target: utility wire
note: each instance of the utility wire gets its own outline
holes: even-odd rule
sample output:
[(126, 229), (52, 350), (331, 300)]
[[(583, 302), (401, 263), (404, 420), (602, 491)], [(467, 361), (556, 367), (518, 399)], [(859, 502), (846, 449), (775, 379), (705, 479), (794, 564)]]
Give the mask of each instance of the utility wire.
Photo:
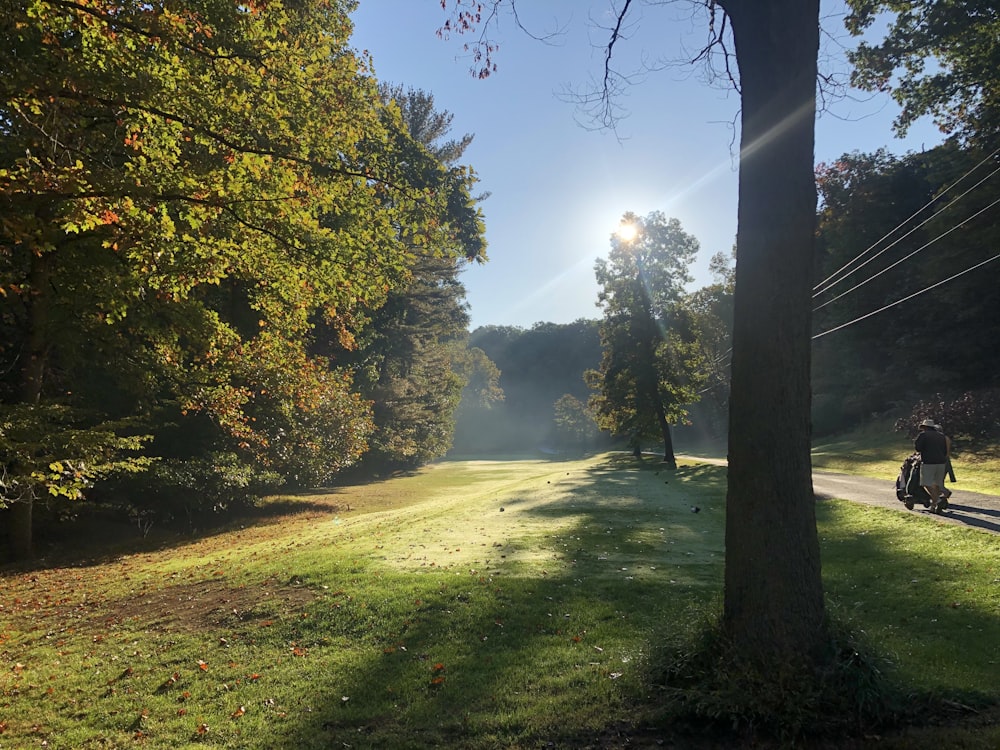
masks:
[[(886, 252), (897, 244), (935, 218), (955, 203), (995, 174), (1000, 171), (1000, 166), (995, 170), (944, 206), (920, 223), (912, 228), (905, 234), (901, 236), (867, 260), (820, 290), (814, 293), (814, 298), (827, 291)], [(865, 253), (869, 252), (876, 245), (872, 245)], [(829, 300), (827, 304), (834, 300)]]
[(919, 291), (876, 310), (828, 330), (813, 336), (812, 341), (828, 334), (842, 329), (873, 316), (949, 282), (957, 278), (973, 271), (987, 264), (1000, 258), (1000, 253), (990, 258)]
[(937, 236), (915, 250), (861, 282), (840, 294), (813, 308), (814, 312), (836, 301), (878, 277), (907, 260), (970, 221), (1000, 203), (1000, 197), (993, 202)]
[(999, 171), (999, 167), (984, 178), (940, 209), (904, 235), (856, 268), (849, 271), (839, 278), (833, 279), (870, 252), (889, 237), (899, 230), (948, 192), (957, 186), (980, 167), (1000, 152), (999, 147), (946, 188), (903, 221), (858, 255), (814, 287), (814, 297), (822, 293), (879, 256), (917, 229), (922, 226), (991, 177)]

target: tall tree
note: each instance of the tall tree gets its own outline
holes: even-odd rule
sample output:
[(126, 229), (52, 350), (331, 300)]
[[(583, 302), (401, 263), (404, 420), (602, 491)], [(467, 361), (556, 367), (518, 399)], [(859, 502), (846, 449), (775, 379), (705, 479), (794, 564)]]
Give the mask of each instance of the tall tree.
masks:
[[(417, 257), (400, 284), (388, 294), (386, 302), (373, 316), (354, 360), (358, 362), (360, 387), (373, 402), (375, 429), (365, 461), (386, 465), (416, 465), (444, 455), (452, 445), (456, 412), (467, 377), (465, 370), (468, 317), (464, 286), (458, 277), (465, 263), (485, 261), (484, 245), (479, 232), (468, 237), (455, 236), (450, 246), (426, 245), (413, 249)], [(379, 93), (387, 107), (399, 109), (402, 126), (411, 138), (471, 188), (475, 181), (474, 173), (458, 163), (474, 136), (467, 134), (457, 140), (449, 138), (453, 115), (436, 109), (433, 96), (427, 92), (382, 84)]]
[[(727, 34), (731, 32), (737, 69), (726, 70), (738, 79), (741, 101), (739, 196), (727, 506), (724, 628), (734, 645), (763, 669), (794, 661), (807, 671), (822, 657), (827, 638), (810, 462), (810, 310), (816, 195), (813, 168), (820, 0), (705, 0), (716, 43), (728, 57)], [(476, 11), (482, 3), (458, 3), (453, 29), (473, 28), (496, 15)], [(633, 2), (622, 3), (605, 60), (609, 61)], [(479, 49), (480, 70), (489, 74), (494, 65), (488, 40)], [(493, 10), (513, 0), (492, 0)]]
[(819, 0), (719, 0), (732, 26), (741, 93), (740, 167), (727, 500), (724, 627), (738, 648), (759, 665), (800, 660), (806, 669), (826, 657), (827, 631), (811, 476), (810, 377), (812, 259), (816, 216), (816, 189), (813, 171), (819, 25)]
[(699, 250), (698, 240), (684, 232), (678, 220), (668, 219), (659, 211), (642, 218), (628, 212), (621, 221), (624, 231), (613, 235), (608, 259), (599, 259), (594, 267), (599, 289), (598, 302), (604, 312), (600, 327), (603, 354), (599, 372), (588, 373), (588, 381), (597, 392), (591, 401), (601, 427), (617, 434), (627, 435), (636, 456), (641, 455), (641, 439), (656, 436), (663, 440), (663, 460), (671, 469), (676, 467), (670, 424), (684, 416), (686, 405), (697, 400), (698, 364), (692, 333), (681, 303), (684, 286), (691, 281), (689, 269)]
[[(17, 345), (4, 349), (5, 370), (19, 376), (3, 396), (10, 406), (60, 404), (93, 407), (75, 387), (83, 370), (106, 375), (120, 412), (148, 414), (167, 403), (178, 422), (200, 414), (215, 428), (211, 441), (287, 473), (314, 475), (355, 460), (365, 446), (369, 408), (354, 394), (350, 376), (306, 352), (315, 322), (325, 319), (350, 342), (355, 326), (405, 275), (418, 247), (473, 246), (483, 230), (468, 191), (468, 174), (446, 168), (399, 127), (400, 115), (381, 106), (368, 63), (349, 49), (351, 2), (332, 0), (184, 6), (114, 0), (95, 4), (33, 0), (13, 4), (0, 18), (0, 249), (0, 271), (18, 334)], [(31, 502), (17, 502), (10, 514), (19, 553), (30, 548)], [(396, 229), (408, 227), (405, 243)]]

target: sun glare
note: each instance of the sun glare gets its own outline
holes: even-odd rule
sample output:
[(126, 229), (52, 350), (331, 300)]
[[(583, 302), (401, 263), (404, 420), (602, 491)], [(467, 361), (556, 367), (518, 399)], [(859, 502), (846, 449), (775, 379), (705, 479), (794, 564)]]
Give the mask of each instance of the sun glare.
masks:
[(630, 242), (638, 235), (638, 228), (634, 223), (628, 222), (623, 222), (617, 227), (616, 234), (619, 239), (625, 242)]

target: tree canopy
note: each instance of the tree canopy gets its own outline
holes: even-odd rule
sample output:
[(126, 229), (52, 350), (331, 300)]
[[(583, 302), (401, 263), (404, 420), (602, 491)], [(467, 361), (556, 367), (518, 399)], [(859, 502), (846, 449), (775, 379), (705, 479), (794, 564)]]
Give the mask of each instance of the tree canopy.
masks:
[[(351, 372), (313, 352), (317, 324), (352, 349), (368, 315), (409, 278), (417, 257), (484, 258), (483, 226), (471, 189), (476, 179), (469, 169), (443, 161), (410, 135), (398, 107), (382, 104), (369, 63), (349, 48), (351, 2), (323, 0), (237, 4), (211, 2), (186, 5), (116, 1), (85, 3), (33, 0), (13, 5), (0, 20), (0, 290), (4, 302), (3, 404), (64, 405), (75, 410), (77, 427), (93, 427), (124, 416), (136, 420), (125, 432), (158, 435), (150, 450), (181, 459), (210, 451), (229, 452), (295, 482), (315, 483), (353, 462), (364, 452), (371, 429), (371, 406), (356, 392)], [(28, 465), (6, 468), (43, 494), (56, 487)], [(42, 451), (35, 463), (83, 459)], [(18, 516), (32, 506), (23, 500), (14, 507)]]
[(845, 20), (846, 28), (857, 36), (885, 23), (884, 37), (878, 42), (863, 40), (848, 56), (853, 65), (852, 84), (869, 91), (889, 91), (902, 107), (894, 126), (902, 134), (921, 116), (930, 115), (943, 132), (975, 142), (995, 143), (1000, 133), (1000, 13), (994, 4), (963, 0), (848, 0), (849, 13)]
[(634, 451), (639, 452), (642, 439), (653, 437), (663, 440), (665, 463), (676, 465), (669, 425), (686, 416), (685, 406), (697, 400), (697, 391), (702, 381), (699, 352), (690, 315), (682, 303), (685, 285), (691, 281), (690, 266), (700, 249), (697, 240), (683, 231), (679, 221), (654, 211), (642, 219), (631, 213), (624, 215), (621, 226), (629, 231), (613, 235), (608, 259), (599, 259), (594, 267), (599, 287), (598, 302), (604, 313), (600, 326), (603, 353), (599, 370), (588, 373), (588, 383), (597, 391), (590, 401), (601, 427), (615, 434), (626, 435)]

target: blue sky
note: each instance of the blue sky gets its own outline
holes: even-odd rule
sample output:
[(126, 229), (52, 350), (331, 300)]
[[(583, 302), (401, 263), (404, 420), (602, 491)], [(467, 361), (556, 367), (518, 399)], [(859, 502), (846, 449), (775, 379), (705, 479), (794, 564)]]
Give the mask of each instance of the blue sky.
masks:
[[(593, 123), (564, 94), (587, 88), (603, 71), (603, 49), (608, 37), (610, 0), (520, 0), (520, 22), (537, 37), (559, 30), (547, 43), (531, 38), (506, 16), (496, 32), (498, 71), (486, 80), (473, 79), (463, 45), (477, 37), (438, 39), (436, 32), (446, 17), (438, 0), (361, 0), (354, 19), (354, 47), (371, 52), (379, 80), (432, 93), (438, 109), (453, 113), (453, 135), (474, 134), (475, 138), (462, 160), (474, 167), (489, 198), (482, 203), (487, 229), (489, 263), (463, 272), (473, 327), (490, 324), (528, 327), (542, 321), (561, 323), (598, 316), (593, 262), (608, 252), (610, 236), (627, 210), (642, 215), (657, 210), (677, 219), (702, 247), (693, 269), (696, 287), (712, 282), (706, 267), (713, 253), (730, 251), (736, 234), (738, 95), (720, 82), (707, 82), (705, 68), (680, 63), (702, 46), (707, 34), (705, 20), (684, 0), (659, 8), (637, 2), (633, 22), (616, 49), (616, 65), (625, 72), (664, 63), (658, 71), (640, 75), (617, 101), (627, 113), (615, 133), (594, 130)], [(846, 152), (884, 147), (897, 154), (936, 145), (942, 138), (930, 122), (918, 122), (904, 141), (894, 137), (890, 126), (898, 108), (889, 98), (849, 91), (828, 101), (817, 121), (816, 160), (830, 162)], [(848, 69), (842, 51), (854, 43), (842, 28), (842, 0), (823, 0), (822, 71), (846, 80)]]

